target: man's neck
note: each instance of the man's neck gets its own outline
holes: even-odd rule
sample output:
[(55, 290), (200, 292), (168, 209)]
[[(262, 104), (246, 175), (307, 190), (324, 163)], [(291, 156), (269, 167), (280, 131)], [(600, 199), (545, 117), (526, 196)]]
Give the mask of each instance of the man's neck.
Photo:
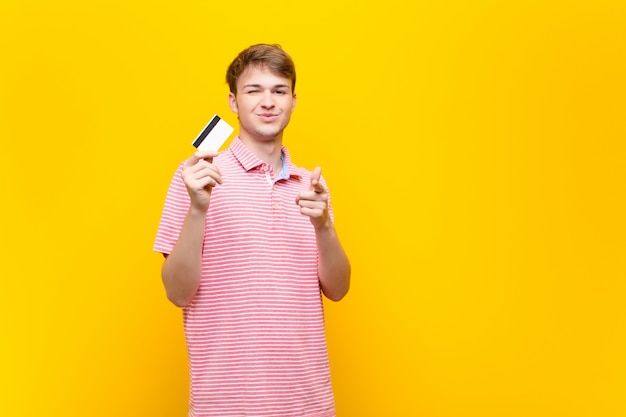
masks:
[(272, 165), (275, 174), (281, 171), (282, 165), (281, 153), (282, 147), (282, 138), (278, 137), (273, 140), (262, 141), (247, 137), (244, 135), (240, 135), (240, 139), (245, 146), (255, 155), (260, 159), (265, 162)]

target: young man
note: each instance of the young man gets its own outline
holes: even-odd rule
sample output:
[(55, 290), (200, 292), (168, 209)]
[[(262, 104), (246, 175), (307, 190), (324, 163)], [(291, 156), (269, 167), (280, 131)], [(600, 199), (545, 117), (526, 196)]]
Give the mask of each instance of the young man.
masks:
[(191, 372), (190, 417), (260, 416), (267, 417), (306, 416), (327, 417), (335, 415), (325, 336), (321, 292), (331, 300), (339, 301), (349, 291), (350, 264), (334, 229), (328, 191), (319, 166), (311, 172), (295, 166), (283, 144), (283, 134), (295, 107), (295, 67), (289, 55), (277, 45), (258, 44), (243, 50), (228, 67), (229, 105), (239, 118), (239, 135), (224, 152), (197, 152), (179, 167), (169, 188), (154, 248), (165, 255), (162, 276), (168, 298), (182, 309)]

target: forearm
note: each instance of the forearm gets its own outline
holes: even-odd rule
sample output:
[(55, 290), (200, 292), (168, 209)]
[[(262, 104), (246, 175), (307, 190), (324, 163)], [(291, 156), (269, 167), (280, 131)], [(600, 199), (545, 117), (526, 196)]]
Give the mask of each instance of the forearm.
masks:
[(328, 221), (325, 225), (315, 230), (319, 256), (319, 260), (318, 273), (322, 290), (325, 296), (334, 301), (339, 301), (346, 295), (349, 289), (350, 283), (351, 268), (349, 260), (339, 240), (335, 229), (332, 222)]
[(202, 264), (202, 249), (204, 234), (206, 212), (190, 209), (187, 215), (177, 242), (174, 248), (165, 261), (162, 268), (162, 278), (166, 291), (168, 299), (177, 306), (183, 307), (189, 304), (195, 295), (200, 284)]

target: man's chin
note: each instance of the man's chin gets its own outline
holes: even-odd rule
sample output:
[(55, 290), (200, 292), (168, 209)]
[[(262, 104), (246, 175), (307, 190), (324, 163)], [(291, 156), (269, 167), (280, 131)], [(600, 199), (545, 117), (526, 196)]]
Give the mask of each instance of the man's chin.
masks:
[(260, 129), (255, 131), (255, 135), (260, 139), (262, 139), (269, 140), (274, 139), (282, 133), (282, 130), (274, 129)]

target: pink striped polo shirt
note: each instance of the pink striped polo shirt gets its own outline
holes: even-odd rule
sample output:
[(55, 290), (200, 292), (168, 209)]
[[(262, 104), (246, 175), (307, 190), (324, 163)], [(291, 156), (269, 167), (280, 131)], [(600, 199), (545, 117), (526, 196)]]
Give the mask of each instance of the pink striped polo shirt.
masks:
[[(191, 373), (190, 416), (201, 417), (253, 416), (258, 417), (308, 416), (325, 417), (335, 416), (334, 403), (325, 336), (323, 309), (317, 267), (317, 249), (314, 231), (308, 217), (301, 214), (295, 201), (297, 194), (310, 188), (310, 171), (292, 165), (288, 151), (283, 146), (284, 164), (288, 171), (288, 178), (275, 181), (272, 167), (255, 156), (239, 139), (235, 138), (229, 148), (213, 159), (221, 171), (223, 183), (214, 188), (207, 217), (203, 247), (202, 277), (199, 289), (191, 304), (183, 309), (183, 319)], [(155, 251), (167, 254), (171, 252), (176, 242), (189, 206), (189, 197), (181, 177), (182, 163), (175, 174), (168, 191), (154, 247)]]

